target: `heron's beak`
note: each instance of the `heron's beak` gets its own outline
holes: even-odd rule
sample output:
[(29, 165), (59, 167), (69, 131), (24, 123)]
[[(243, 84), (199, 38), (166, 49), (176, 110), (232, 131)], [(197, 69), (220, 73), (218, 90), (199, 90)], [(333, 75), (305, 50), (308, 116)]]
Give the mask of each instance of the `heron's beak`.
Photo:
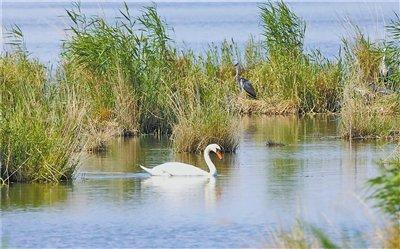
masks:
[(223, 157), (223, 153), (221, 151), (217, 150), (216, 153), (217, 157), (221, 160)]

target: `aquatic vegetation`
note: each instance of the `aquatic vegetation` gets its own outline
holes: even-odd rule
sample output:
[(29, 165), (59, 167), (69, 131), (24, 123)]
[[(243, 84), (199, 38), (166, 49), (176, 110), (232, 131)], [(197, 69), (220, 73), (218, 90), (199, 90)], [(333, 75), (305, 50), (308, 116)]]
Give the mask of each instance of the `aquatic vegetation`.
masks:
[(173, 66), (174, 68), (170, 75), (170, 81), (174, 82), (169, 97), (169, 103), (172, 109), (175, 114), (176, 120), (172, 128), (172, 138), (174, 150), (178, 151), (201, 152), (209, 143), (216, 143), (220, 145), (227, 151), (235, 151), (238, 144), (237, 117), (234, 107), (236, 85), (233, 76), (233, 44), (224, 43), (219, 53), (216, 48), (210, 48), (205, 57), (201, 57), (195, 58), (192, 53), (188, 52), (180, 56)]
[(65, 65), (60, 69), (57, 77), (57, 81), (60, 89), (74, 89), (78, 101), (85, 104), (86, 108), (86, 113), (84, 117), (84, 127), (85, 131), (88, 135), (88, 141), (86, 144), (86, 150), (99, 151), (106, 149), (108, 141), (116, 136), (121, 135), (125, 136), (138, 133), (139, 128), (138, 121), (139, 112), (136, 102), (135, 95), (130, 94), (133, 90), (131, 86), (127, 84), (125, 78), (121, 74), (112, 79), (108, 80), (104, 77), (89, 73), (88, 71), (74, 68), (69, 65)]
[(379, 70), (383, 55), (383, 52), (380, 46), (371, 42), (360, 33), (357, 33), (355, 40), (353, 42), (345, 41), (345, 65), (344, 90), (341, 113), (341, 133), (343, 137), (352, 138), (384, 138), (395, 137), (399, 134), (400, 128), (400, 94), (390, 89), (386, 89), (385, 84), (380, 75)]
[(238, 125), (234, 118), (225, 114), (220, 110), (202, 113), (202, 111), (198, 110), (199, 114), (195, 112), (187, 116), (180, 118), (178, 123), (174, 126), (172, 135), (173, 145), (174, 149), (179, 152), (183, 151), (194, 152), (199, 152), (209, 144), (212, 143), (216, 143), (222, 146), (225, 151), (235, 151), (238, 145), (238, 140), (237, 133)]
[[(221, 46), (211, 46), (204, 56), (195, 56), (191, 51), (177, 52), (168, 34), (168, 27), (158, 15), (155, 7), (145, 8), (140, 16), (132, 17), (127, 5), (120, 11), (121, 17), (112, 24), (107, 23), (102, 17), (87, 17), (81, 11), (79, 5), (67, 12), (72, 22), (71, 29), (72, 35), (64, 44), (63, 55), (66, 81), (84, 89), (80, 91), (89, 104), (89, 119), (90, 133), (103, 135), (95, 137), (92, 147), (101, 149), (108, 139), (121, 131), (129, 133), (172, 133), (173, 144), (176, 151), (197, 151), (210, 142), (220, 142), (228, 150), (233, 150), (237, 146), (234, 129), (236, 113), (257, 113), (278, 114), (338, 111), (339, 107), (341, 69), (340, 65), (327, 61), (318, 51), (311, 55), (304, 53), (303, 48), (305, 25), (283, 2), (277, 3), (269, 3), (261, 6), (261, 15), (264, 25), (265, 42), (256, 42), (252, 37), (248, 43), (243, 57), (234, 42), (225, 41)], [(244, 72), (255, 86), (259, 100), (250, 100), (240, 94), (233, 77), (234, 73), (233, 64), (241, 59), (246, 67)], [(218, 120), (226, 125), (222, 131), (218, 126)], [(120, 91), (115, 91), (115, 85), (119, 86)], [(187, 142), (188, 146), (183, 146), (182, 140)], [(211, 110), (219, 115), (208, 114)]]
[[(153, 27), (153, 22), (159, 22), (158, 17), (153, 8), (149, 8), (145, 14), (140, 18), (133, 20), (126, 5), (126, 9), (121, 11), (122, 18), (114, 24), (108, 24), (102, 17), (88, 17), (81, 12), (80, 5), (76, 4), (74, 8), (67, 11), (72, 23), (71, 27), (72, 35), (63, 45), (64, 73), (67, 83), (82, 87), (81, 97), (89, 100), (91, 110), (89, 123), (98, 123), (96, 130), (102, 129), (107, 130), (106, 122), (118, 127), (122, 134), (137, 133), (140, 128), (147, 127), (150, 114), (147, 111), (145, 116), (141, 115), (143, 109), (156, 109), (149, 106), (143, 106), (139, 109), (139, 103), (154, 104), (154, 93), (150, 93), (157, 83), (153, 81), (158, 76), (154, 74), (147, 74), (155, 63), (161, 63), (158, 49), (168, 38), (156, 37), (158, 30), (164, 27)], [(143, 31), (140, 35), (136, 34), (133, 26), (136, 21), (155, 29)], [(155, 77), (148, 80), (149, 76)]]
[[(222, 111), (226, 103), (216, 100), (225, 95), (217, 83), (219, 78), (227, 75), (225, 70), (215, 67), (210, 62), (216, 54), (209, 53), (209, 57), (196, 60), (191, 52), (177, 53), (170, 43), (170, 39), (167, 32), (168, 28), (157, 13), (155, 7), (148, 7), (143, 10), (142, 14), (136, 17), (132, 17), (127, 6), (120, 11), (121, 17), (113, 24), (109, 24), (101, 17), (86, 17), (81, 11), (78, 4), (74, 9), (67, 11), (72, 23), (71, 29), (73, 33), (72, 37), (64, 43), (65, 77), (69, 83), (82, 88), (81, 92), (84, 99), (89, 99), (90, 112), (88, 124), (93, 132), (103, 134), (115, 127), (121, 127), (123, 131), (149, 133), (170, 133), (174, 130), (173, 140), (183, 139), (186, 132), (190, 128), (197, 131), (202, 130), (202, 137), (214, 137), (232, 151), (236, 145), (231, 138), (233, 129), (229, 128), (235, 122), (230, 119), (231, 115)], [(218, 129), (217, 124), (212, 116), (207, 112), (219, 110), (220, 119), (229, 127), (224, 130)], [(174, 129), (175, 124), (183, 124), (196, 116), (197, 120), (185, 129)], [(95, 140), (94, 145), (98, 144), (102, 148), (109, 137), (113, 136), (114, 132), (109, 132), (109, 136)], [(232, 60), (223, 51), (222, 56), (223, 63), (222, 68), (227, 64), (232, 64)], [(193, 151), (193, 146), (186, 148), (179, 146), (178, 151)], [(203, 143), (197, 144), (198, 140), (187, 141), (202, 149)], [(222, 142), (227, 137), (231, 140)], [(178, 145), (178, 141), (173, 144)]]
[[(67, 141), (56, 139), (58, 133), (70, 131), (70, 136), (62, 138), (73, 142), (69, 150), (78, 152), (82, 149), (93, 151), (107, 150), (107, 141), (118, 135), (128, 136), (139, 134), (170, 134), (174, 151), (199, 152), (209, 143), (218, 143), (227, 151), (234, 151), (238, 145), (237, 117), (241, 114), (296, 114), (341, 112), (341, 135), (346, 138), (387, 137), (394, 138), (400, 134), (400, 95), (398, 91), (400, 51), (398, 42), (399, 32), (396, 19), (390, 26), (391, 38), (386, 44), (372, 43), (359, 32), (353, 42), (344, 41), (344, 56), (340, 55), (336, 61), (328, 61), (318, 50), (306, 52), (304, 48), (305, 22), (299, 17), (283, 2), (270, 2), (260, 5), (260, 16), (263, 27), (263, 38), (260, 42), (250, 38), (243, 52), (233, 41), (225, 41), (221, 44), (212, 44), (203, 55), (196, 55), (191, 51), (178, 51), (170, 37), (168, 26), (158, 14), (155, 6), (146, 7), (137, 15), (132, 15), (126, 3), (114, 21), (108, 22), (102, 16), (86, 16), (77, 3), (66, 12), (70, 22), (70, 34), (63, 43), (62, 63), (54, 79), (55, 84), (50, 84), (42, 65), (23, 56), (2, 56), (3, 66), (12, 61), (21, 66), (15, 79), (3, 79), (3, 89), (11, 82), (31, 82), (36, 88), (26, 96), (28, 89), (21, 84), (15, 84), (15, 91), (22, 96), (20, 102), (26, 104), (26, 108), (12, 101), (6, 104), (18, 107), (14, 113), (3, 107), (3, 131), (19, 113), (21, 129), (28, 125), (34, 126), (32, 130), (46, 137), (48, 143), (63, 144)], [(243, 76), (251, 81), (257, 93), (257, 100), (251, 99), (241, 93), (235, 82), (233, 65), (239, 61), (244, 67)], [(67, 162), (72, 152), (65, 151), (63, 167), (73, 169), (75, 164)], [(388, 65), (388, 77), (380, 75), (382, 61)], [(40, 106), (36, 112), (29, 111), (32, 100)], [(32, 119), (32, 124), (21, 124), (23, 115)], [(53, 119), (57, 120), (56, 127), (48, 127), (46, 123)], [(19, 165), (27, 158), (23, 156), (14, 162)], [(24, 72), (31, 66), (35, 75)], [(60, 113), (62, 109), (72, 112)], [(54, 138), (48, 133), (54, 131)], [(18, 136), (11, 132), (8, 136)], [(385, 93), (379, 89), (388, 89)], [(7, 96), (7, 90), (1, 94)], [(20, 46), (19, 51), (26, 51)]]
[[(339, 110), (339, 105), (341, 93), (341, 70), (340, 63), (334, 63), (327, 60), (317, 51), (307, 54), (304, 50), (304, 38), (306, 27), (304, 21), (300, 18), (283, 2), (269, 2), (260, 6), (263, 28), (264, 46), (263, 50), (266, 55), (266, 59), (262, 61), (248, 71), (248, 78), (252, 79), (260, 99), (265, 103), (257, 106), (272, 106), (279, 107), (274, 110), (266, 109), (263, 113), (271, 113), (275, 112), (275, 114), (321, 112), (335, 112)], [(264, 108), (258, 108), (254, 105), (255, 110), (259, 110)]]
[(375, 190), (370, 197), (378, 201), (377, 205), (383, 209), (386, 212), (391, 215), (396, 219), (400, 219), (400, 157), (396, 157), (386, 161), (381, 162), (382, 170), (381, 175), (370, 180), (369, 184), (376, 189)]
[[(356, 248), (363, 247), (386, 248), (398, 248), (400, 244), (400, 226), (398, 222), (400, 215), (400, 158), (397, 156), (389, 160), (381, 162), (382, 172), (380, 176), (371, 179), (367, 182), (375, 189), (369, 197), (377, 201), (377, 206), (381, 208), (386, 213), (390, 215), (393, 220), (384, 227), (378, 227), (370, 234), (364, 234), (358, 238), (352, 239), (348, 239), (345, 235), (340, 244), (329, 238), (323, 230), (299, 221), (293, 225), (289, 231), (284, 231), (273, 233), (271, 248)], [(372, 241), (366, 238), (374, 238)]]
[(3, 182), (30, 182), (34, 181), (45, 182), (57, 182), (71, 179), (79, 160), (79, 153), (85, 141), (82, 125), (85, 108), (78, 102), (72, 89), (66, 89), (59, 91), (58, 87), (53, 85), (48, 81), (45, 68), (39, 62), (29, 59), (25, 53), (17, 52), (0, 57), (0, 152), (1, 178)]
[(292, 227), (289, 231), (282, 231), (274, 234), (272, 240), (272, 244), (266, 248), (300, 248), (304, 249), (309, 248), (332, 248), (330, 249), (341, 248), (333, 242), (322, 230), (310, 225), (297, 221)]
[(260, 6), (263, 29), (263, 35), (265, 40), (265, 44), (268, 50), (268, 54), (270, 58), (275, 57), (280, 57), (281, 53), (287, 56), (292, 56), (296, 57), (302, 55), (303, 52), (304, 38), (306, 28), (305, 21), (299, 17), (282, 1), (275, 2), (271, 1)]
[(334, 229), (339, 232), (340, 239), (334, 239), (329, 236), (328, 235), (325, 229), (318, 228), (310, 224), (298, 220), (289, 230), (283, 230), (276, 232), (272, 232), (271, 237), (271, 243), (266, 246), (266, 248), (288, 248), (292, 249), (325, 248), (384, 248), (393, 249), (398, 248), (400, 238), (399, 233), (400, 226), (394, 222), (383, 228), (378, 227), (369, 234), (360, 234), (357, 236), (349, 238), (345, 231), (341, 231), (337, 228)]

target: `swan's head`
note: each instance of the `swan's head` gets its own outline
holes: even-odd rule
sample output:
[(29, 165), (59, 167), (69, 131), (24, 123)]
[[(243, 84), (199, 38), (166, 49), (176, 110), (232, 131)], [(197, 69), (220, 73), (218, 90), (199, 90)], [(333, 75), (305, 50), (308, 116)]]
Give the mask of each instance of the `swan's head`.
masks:
[(223, 152), (221, 148), (218, 144), (211, 144), (207, 146), (208, 149), (216, 154), (219, 159), (222, 159), (223, 157)]

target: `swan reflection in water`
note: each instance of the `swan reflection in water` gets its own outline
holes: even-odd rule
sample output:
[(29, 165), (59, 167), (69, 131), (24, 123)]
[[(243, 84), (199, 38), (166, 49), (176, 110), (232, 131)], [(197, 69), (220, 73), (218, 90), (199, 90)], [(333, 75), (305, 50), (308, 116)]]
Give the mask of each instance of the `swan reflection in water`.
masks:
[(162, 199), (173, 205), (182, 205), (189, 200), (197, 201), (199, 196), (204, 195), (204, 203), (207, 208), (213, 208), (218, 200), (220, 199), (221, 193), (216, 186), (216, 179), (213, 177), (204, 177), (200, 176), (196, 177), (171, 177), (157, 176), (153, 176), (149, 178), (142, 181), (142, 190), (147, 190), (158, 193)]

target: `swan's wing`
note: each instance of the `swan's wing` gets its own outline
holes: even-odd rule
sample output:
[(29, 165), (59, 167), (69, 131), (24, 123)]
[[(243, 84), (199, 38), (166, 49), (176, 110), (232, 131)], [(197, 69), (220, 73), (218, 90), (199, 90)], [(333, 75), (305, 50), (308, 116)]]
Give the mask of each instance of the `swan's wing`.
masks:
[(141, 168), (151, 175), (156, 176), (172, 176), (172, 175), (159, 168), (159, 169), (156, 167), (152, 169), (147, 168), (141, 165), (139, 165)]
[(205, 171), (192, 165), (187, 164), (178, 162), (168, 162), (155, 167), (151, 170), (154, 172), (157, 172), (157, 175), (163, 175), (180, 176), (201, 175), (208, 175), (208, 172)]

